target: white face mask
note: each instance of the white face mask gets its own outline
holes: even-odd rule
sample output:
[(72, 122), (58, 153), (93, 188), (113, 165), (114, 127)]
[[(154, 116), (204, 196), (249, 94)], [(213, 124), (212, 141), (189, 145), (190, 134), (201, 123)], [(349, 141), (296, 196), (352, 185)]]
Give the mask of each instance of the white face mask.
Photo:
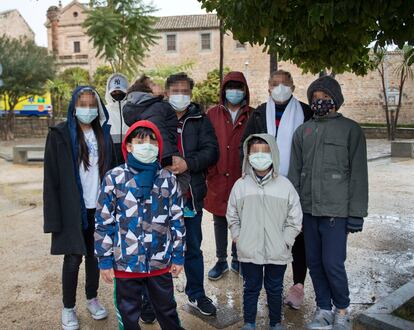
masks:
[(159, 150), (158, 146), (153, 145), (149, 143), (145, 143), (141, 144), (133, 144), (132, 147), (133, 147), (132, 154), (134, 158), (143, 163), (147, 164), (155, 162), (157, 159)]
[(292, 88), (288, 86), (281, 84), (279, 84), (279, 85), (273, 88), (271, 92), (271, 95), (274, 101), (281, 103), (285, 102), (286, 101), (291, 97), (292, 93)]
[(97, 108), (79, 107), (74, 108), (76, 109), (75, 115), (80, 122), (84, 124), (90, 124), (97, 116), (98, 118), (98, 110)]
[(180, 94), (176, 94), (174, 95), (170, 95), (169, 97), (169, 101), (170, 105), (174, 108), (175, 111), (180, 112), (186, 110), (190, 103), (190, 96), (188, 95)]
[(268, 169), (272, 164), (272, 160), (271, 153), (259, 152), (251, 154), (250, 154), (248, 159), (251, 166), (256, 170), (260, 171), (264, 171)]

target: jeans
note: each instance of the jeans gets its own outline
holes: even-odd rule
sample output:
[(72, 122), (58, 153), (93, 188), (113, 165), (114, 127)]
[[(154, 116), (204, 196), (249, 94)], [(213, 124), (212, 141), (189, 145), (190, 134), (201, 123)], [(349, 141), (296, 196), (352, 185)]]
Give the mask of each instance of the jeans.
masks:
[(332, 304), (339, 309), (345, 309), (350, 305), (348, 282), (345, 267), (347, 239), (347, 223), (346, 218), (320, 217), (316, 217), (309, 214), (304, 214), (303, 222), (306, 251), (306, 258), (315, 292), (317, 306), (322, 309), (331, 310)]
[(184, 268), (187, 280), (185, 291), (188, 297), (192, 300), (196, 300), (204, 296), (205, 296), (204, 283), (204, 265), (203, 254), (201, 249), (202, 235), (201, 220), (202, 222), (202, 211), (197, 211), (197, 214), (191, 218), (185, 218), (186, 236), (186, 247)]
[[(219, 262), (223, 262), (227, 261), (228, 234), (228, 225), (226, 217), (223, 216), (213, 215), (214, 227), (215, 240), (216, 246), (216, 256)], [(232, 257), (233, 261), (238, 261), (236, 244), (232, 241)]]
[[(95, 209), (87, 209), (88, 228), (83, 233), (87, 251), (85, 258), (85, 291), (87, 299), (91, 299), (96, 298), (99, 285), (99, 273), (98, 262), (94, 255), (94, 249)], [(63, 304), (65, 308), (73, 308), (76, 303), (76, 292), (78, 281), (79, 267), (82, 262), (83, 256), (81, 255), (69, 254), (71, 255), (65, 255), (64, 258), (62, 273), (62, 282)]]
[(266, 291), (269, 310), (269, 314), (270, 326), (275, 326), (276, 324), (281, 322), (282, 302), (283, 282), (284, 276), (287, 266), (285, 265), (272, 265), (274, 264), (259, 265), (251, 263), (242, 263), (241, 264), (244, 282), (243, 302), (244, 322), (255, 324), (256, 320), (258, 298), (264, 282), (264, 286)]

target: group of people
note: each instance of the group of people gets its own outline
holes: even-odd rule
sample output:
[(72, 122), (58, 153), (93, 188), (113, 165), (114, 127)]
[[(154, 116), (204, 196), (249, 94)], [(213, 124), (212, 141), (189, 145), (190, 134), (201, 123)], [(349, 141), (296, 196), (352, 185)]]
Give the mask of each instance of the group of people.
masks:
[[(339, 82), (329, 76), (320, 77), (310, 85), (307, 92), (308, 104), (298, 101), (293, 95), (295, 87), (291, 73), (279, 69), (270, 75), (268, 87), (269, 99), (254, 110), (250, 105), (250, 95), (247, 81), (241, 72), (230, 72), (224, 77), (218, 105), (204, 113), (199, 105), (191, 101), (194, 82), (186, 73), (173, 74), (166, 81), (164, 90), (145, 75), (129, 86), (127, 78), (119, 73), (109, 77), (105, 94), (106, 105), (92, 86), (80, 86), (73, 93), (66, 121), (50, 128), (46, 143), (44, 167), (44, 232), (52, 234), (51, 254), (64, 255), (62, 274), (62, 328), (66, 330), (80, 329), (75, 307), (79, 268), (84, 255), (85, 264), (87, 309), (95, 320), (107, 318), (108, 312), (97, 299), (100, 275), (105, 283), (114, 284), (114, 303), (120, 329), (140, 329), (139, 322), (150, 323), (158, 321), (162, 330), (182, 329), (174, 296), (173, 278), (185, 271), (187, 303), (204, 315), (215, 316), (217, 308), (207, 295), (204, 286), (204, 262), (201, 248), (203, 208), (213, 214), (217, 262), (208, 272), (208, 280), (218, 281), (229, 269), (227, 258), (229, 228), (232, 239), (230, 270), (243, 277), (243, 330), (255, 329), (258, 299), (263, 284), (267, 295), (270, 330), (282, 329), (282, 304), (299, 310), (303, 302), (305, 277), (309, 269), (316, 297), (316, 312), (306, 328), (345, 330), (353, 328), (347, 309), (350, 303), (345, 261), (348, 233), (361, 231), (368, 204), (368, 181), (365, 137), (359, 125), (338, 112), (344, 100)], [(284, 273), (291, 262), (293, 270), (293, 283), (283, 300)]]

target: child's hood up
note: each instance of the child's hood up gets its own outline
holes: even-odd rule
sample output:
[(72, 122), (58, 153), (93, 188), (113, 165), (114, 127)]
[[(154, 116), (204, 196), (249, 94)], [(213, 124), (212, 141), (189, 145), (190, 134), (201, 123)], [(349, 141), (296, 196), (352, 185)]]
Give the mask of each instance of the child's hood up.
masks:
[(139, 127), (143, 127), (151, 129), (155, 134), (158, 144), (159, 154), (158, 152), (159, 158), (160, 163), (161, 161), (162, 154), (163, 148), (163, 142), (161, 134), (158, 128), (155, 124), (150, 121), (146, 120), (142, 120), (134, 123), (128, 130), (122, 142), (122, 151), (124, 158), (125, 161), (127, 161), (127, 157), (128, 153), (126, 146), (127, 142), (126, 142), (128, 137), (135, 129)]
[(69, 124), (69, 127), (76, 127), (76, 122), (75, 115), (76, 103), (82, 91), (92, 91), (96, 97), (98, 110), (99, 121), (102, 127), (107, 124), (109, 119), (109, 115), (104, 103), (103, 102), (98, 93), (93, 87), (89, 86), (79, 86), (73, 91), (71, 101), (68, 107), (67, 116), (67, 120)]
[(251, 139), (256, 138), (260, 138), (264, 140), (269, 145), (272, 159), (273, 167), (273, 172), (277, 177), (279, 170), (279, 152), (276, 141), (275, 137), (265, 133), (260, 134), (252, 134), (244, 141), (243, 146), (244, 160), (243, 158), (242, 171), (243, 175), (248, 174), (253, 174), (253, 170), (249, 162), (248, 157), (248, 143)]

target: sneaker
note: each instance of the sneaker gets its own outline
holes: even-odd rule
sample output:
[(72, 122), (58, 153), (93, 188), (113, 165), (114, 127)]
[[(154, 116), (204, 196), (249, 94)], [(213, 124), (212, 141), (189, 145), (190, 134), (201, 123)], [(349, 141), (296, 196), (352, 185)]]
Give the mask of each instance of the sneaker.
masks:
[(342, 315), (337, 312), (336, 311), (335, 315), (333, 327), (332, 329), (335, 330), (350, 330), (352, 329), (352, 325), (351, 320), (349, 314)]
[(74, 308), (63, 308), (62, 311), (62, 329), (67, 330), (75, 330), (79, 329), (79, 324), (78, 319), (76, 313), (76, 309)]
[(108, 316), (108, 312), (107, 311), (100, 303), (98, 299), (99, 298), (92, 298), (94, 299), (87, 300), (87, 308), (91, 314), (92, 318), (96, 320), (100, 320), (105, 318)]
[(156, 322), (156, 316), (153, 308), (150, 302), (148, 301), (144, 301), (142, 306), (141, 317), (140, 315), (141, 321), (145, 324), (152, 324)]
[(240, 263), (236, 260), (232, 260), (231, 265), (231, 269), (230, 267), (231, 271), (232, 271), (238, 274), (240, 273)]
[(204, 296), (196, 300), (189, 299), (189, 300), (188, 304), (196, 309), (200, 311), (201, 314), (209, 316), (217, 314), (216, 313), (216, 308), (212, 302), (212, 300), (206, 296)]
[(256, 328), (255, 324), (251, 323), (245, 323), (241, 329), (242, 330), (249, 330), (256, 329)]
[(328, 310), (321, 309), (318, 307), (315, 312), (313, 320), (310, 323), (306, 324), (306, 329), (317, 330), (328, 330), (332, 329), (334, 320), (334, 315), (332, 311)]
[(285, 327), (280, 323), (278, 323), (274, 326), (270, 326), (269, 330), (285, 330)]
[(222, 262), (217, 262), (213, 268), (208, 272), (208, 278), (211, 280), (215, 281), (220, 279), (229, 269), (228, 270), (228, 265), (226, 261)]
[(304, 300), (304, 288), (303, 284), (299, 283), (295, 285), (294, 285), (288, 290), (288, 294), (284, 301), (285, 304), (296, 310), (299, 310)]

